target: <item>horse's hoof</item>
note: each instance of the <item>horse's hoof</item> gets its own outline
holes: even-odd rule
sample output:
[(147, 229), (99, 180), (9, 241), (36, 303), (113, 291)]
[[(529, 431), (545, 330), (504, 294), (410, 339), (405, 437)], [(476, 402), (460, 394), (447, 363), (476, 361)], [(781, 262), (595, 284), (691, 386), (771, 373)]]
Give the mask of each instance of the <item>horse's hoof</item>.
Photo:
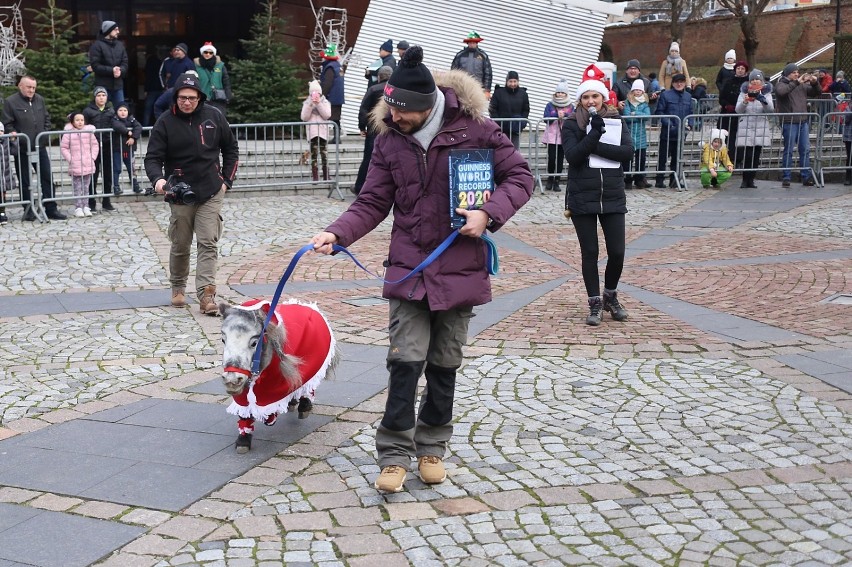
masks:
[(295, 398), (292, 398), (288, 403), (288, 408), (291, 409), (295, 407), (295, 406), (299, 404), (299, 400)]
[(299, 419), (304, 419), (308, 417), (313, 409), (313, 405), (310, 399), (306, 397), (299, 399), (298, 408), (298, 415)]
[(239, 435), (237, 439), (235, 444), (237, 453), (242, 454), (247, 453), (251, 448), (252, 438), (252, 434), (243, 433)]

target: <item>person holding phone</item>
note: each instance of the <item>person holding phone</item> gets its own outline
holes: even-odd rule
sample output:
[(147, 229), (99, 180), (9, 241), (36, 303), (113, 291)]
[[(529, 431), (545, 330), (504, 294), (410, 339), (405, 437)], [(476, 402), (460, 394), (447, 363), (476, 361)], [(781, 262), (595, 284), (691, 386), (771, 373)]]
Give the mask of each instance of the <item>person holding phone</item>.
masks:
[(743, 156), (743, 177), (741, 188), (756, 188), (755, 177), (760, 165), (762, 147), (771, 144), (771, 126), (766, 114), (774, 113), (775, 109), (771, 84), (766, 82), (763, 72), (758, 69), (753, 69), (749, 75), (749, 81), (741, 86), (741, 92), (736, 105), (736, 113), (740, 115), (737, 136), (736, 144)]

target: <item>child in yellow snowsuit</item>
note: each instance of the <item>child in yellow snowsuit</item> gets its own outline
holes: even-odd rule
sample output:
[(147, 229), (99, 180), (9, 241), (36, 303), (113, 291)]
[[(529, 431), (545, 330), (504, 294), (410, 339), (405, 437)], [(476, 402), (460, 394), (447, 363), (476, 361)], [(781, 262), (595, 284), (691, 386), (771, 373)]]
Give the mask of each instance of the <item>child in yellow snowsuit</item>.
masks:
[(726, 130), (714, 129), (711, 132), (711, 141), (703, 147), (701, 161), (701, 172), (700, 177), (703, 188), (713, 187), (719, 189), (723, 183), (730, 178), (734, 167), (728, 155), (728, 150), (725, 144), (725, 138), (728, 132)]

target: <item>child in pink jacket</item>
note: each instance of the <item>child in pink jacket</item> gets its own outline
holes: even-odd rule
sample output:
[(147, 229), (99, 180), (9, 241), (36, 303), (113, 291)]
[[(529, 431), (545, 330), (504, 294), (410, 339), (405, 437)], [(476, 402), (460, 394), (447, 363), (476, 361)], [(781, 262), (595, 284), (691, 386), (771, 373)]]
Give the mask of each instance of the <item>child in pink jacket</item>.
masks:
[(99, 143), (94, 133), (95, 126), (85, 124), (85, 119), (82, 112), (76, 112), (68, 115), (68, 121), (64, 129), (67, 133), (63, 134), (60, 145), (61, 154), (64, 160), (68, 162), (69, 173), (72, 177), (72, 186), (76, 201), (75, 217), (93, 216), (88, 205), (88, 192), (92, 177), (96, 168), (95, 162), (99, 154)]
[(331, 104), (322, 94), (322, 90), (318, 81), (314, 80), (309, 83), (309, 97), (304, 101), (301, 113), (302, 122), (315, 123), (321, 124), (310, 124), (306, 125), (307, 137), (310, 142), (312, 177), (313, 182), (318, 180), (318, 152), (321, 156), (322, 164), (323, 181), (329, 179), (328, 167), (327, 144), (329, 133), (329, 124), (323, 124), (331, 118)]

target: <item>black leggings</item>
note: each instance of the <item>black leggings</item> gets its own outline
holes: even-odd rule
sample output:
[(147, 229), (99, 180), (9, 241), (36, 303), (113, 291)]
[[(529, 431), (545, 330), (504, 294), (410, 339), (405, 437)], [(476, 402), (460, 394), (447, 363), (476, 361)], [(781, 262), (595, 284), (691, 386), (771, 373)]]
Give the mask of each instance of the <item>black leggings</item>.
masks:
[(620, 213), (603, 214), (575, 215), (571, 217), (580, 245), (582, 261), (582, 274), (588, 296), (593, 297), (601, 295), (597, 264), (599, 259), (599, 252), (597, 226), (598, 219), (603, 230), (607, 252), (607, 261), (605, 271), (604, 284), (606, 289), (615, 290), (618, 285), (623, 268), (625, 252), (625, 215)]

